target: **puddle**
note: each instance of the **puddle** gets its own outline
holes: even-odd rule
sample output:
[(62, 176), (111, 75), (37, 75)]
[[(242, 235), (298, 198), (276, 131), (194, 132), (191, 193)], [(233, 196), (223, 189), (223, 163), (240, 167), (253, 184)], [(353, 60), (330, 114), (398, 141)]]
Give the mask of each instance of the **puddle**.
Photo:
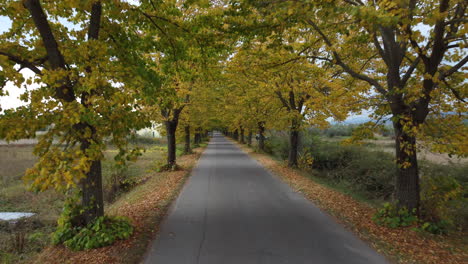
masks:
[(0, 220), (7, 221), (17, 220), (24, 217), (30, 217), (34, 215), (34, 213), (18, 212), (0, 212)]

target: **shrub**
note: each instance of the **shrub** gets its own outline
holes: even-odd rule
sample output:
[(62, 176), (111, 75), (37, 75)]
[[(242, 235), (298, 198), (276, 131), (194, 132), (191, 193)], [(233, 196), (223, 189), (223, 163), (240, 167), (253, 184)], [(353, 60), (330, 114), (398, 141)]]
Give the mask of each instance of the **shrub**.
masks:
[(347, 136), (351, 136), (354, 129), (355, 129), (356, 125), (350, 124), (335, 124), (330, 127), (322, 131), (323, 134), (331, 138), (337, 136), (345, 137)]
[(116, 240), (129, 238), (133, 231), (133, 228), (127, 220), (122, 218), (104, 216), (98, 218), (94, 221), (86, 226), (82, 227), (72, 227), (70, 222), (58, 227), (58, 228), (53, 235), (53, 244), (62, 244), (73, 250), (81, 250), (101, 247), (113, 244)]
[(405, 208), (399, 208), (395, 205), (390, 203), (385, 203), (383, 208), (379, 209), (376, 213), (372, 218), (374, 222), (380, 225), (389, 227), (394, 228), (401, 227), (405, 227), (417, 224), (418, 220), (415, 209), (411, 212)]
[(467, 204), (466, 177), (467, 165), (448, 165), (422, 164), (421, 169), (421, 216), (426, 222), (423, 229), (434, 233), (445, 233), (450, 229), (456, 228), (460, 230), (466, 229), (467, 225)]
[(371, 151), (361, 146), (343, 146), (333, 142), (324, 142), (316, 141), (315, 145), (313, 145), (308, 149), (313, 159), (312, 167), (320, 171), (323, 176), (336, 182), (341, 182), (358, 191), (366, 197), (371, 198), (387, 199), (391, 197), (394, 189), (395, 166), (392, 156), (388, 153), (377, 151)]
[(283, 160), (288, 158), (289, 152), (289, 142), (287, 134), (286, 134), (271, 132), (271, 134), (265, 142), (265, 152), (276, 157), (276, 158), (283, 159)]
[(83, 226), (79, 221), (80, 219), (79, 215), (83, 208), (77, 202), (77, 196), (70, 196), (65, 202), (63, 211), (58, 221), (58, 225), (57, 229), (52, 235), (52, 242), (55, 244), (62, 244), (73, 250), (81, 250), (101, 247), (113, 244), (116, 240), (128, 238), (133, 232), (133, 228), (126, 218), (103, 216), (96, 219), (93, 222)]

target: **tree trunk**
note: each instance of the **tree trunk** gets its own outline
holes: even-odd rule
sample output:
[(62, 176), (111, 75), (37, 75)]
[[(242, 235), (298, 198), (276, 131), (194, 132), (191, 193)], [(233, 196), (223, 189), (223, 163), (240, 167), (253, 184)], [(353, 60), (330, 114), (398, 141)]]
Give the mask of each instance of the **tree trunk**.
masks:
[[(93, 222), (95, 219), (104, 215), (104, 208), (102, 184), (102, 173), (101, 160), (93, 160), (91, 163), (90, 170), (86, 173), (86, 177), (80, 181), (81, 189), (81, 203), (84, 211), (72, 221), (72, 226), (85, 226)], [(91, 146), (91, 142), (89, 138), (84, 137), (85, 131), (91, 131), (91, 139), (95, 138), (96, 133), (96, 129), (92, 126), (86, 123), (79, 123), (74, 126), (74, 128), (81, 133), (83, 138), (80, 139), (81, 143), (80, 149), (85, 153)]]
[(415, 136), (410, 135), (402, 130), (404, 129), (398, 120), (394, 124), (396, 149), (397, 167), (397, 171), (395, 197), (400, 208), (404, 207), (410, 210), (416, 209), (416, 212), (419, 213), (419, 209), (420, 195), (418, 165), (417, 161), (416, 140)]
[(197, 128), (194, 136), (194, 144), (195, 146), (199, 146), (200, 142), (201, 144), (200, 135), (199, 128)]
[(165, 121), (166, 130), (167, 138), (167, 145), (168, 149), (167, 156), (167, 167), (170, 168), (174, 167), (176, 164), (176, 131), (178, 120), (176, 119), (172, 119), (174, 120)]
[(289, 137), (290, 145), (288, 159), (288, 166), (291, 167), (297, 167), (298, 165), (297, 157), (298, 155), (299, 135), (299, 131), (295, 128), (293, 127), (290, 132), (290, 139)]
[(236, 141), (240, 140), (239, 139), (239, 134), (237, 128), (234, 132), (233, 136)]
[(247, 142), (248, 146), (251, 146), (252, 144), (252, 131), (249, 130), (249, 132), (247, 138)]
[(265, 128), (262, 122), (259, 122), (258, 125), (258, 134), (259, 132), (258, 141), (258, 147), (260, 151), (265, 151), (265, 135), (264, 137), (265, 132)]
[(188, 154), (192, 152), (190, 144), (190, 139), (191, 141), (190, 134), (190, 126), (188, 125), (184, 127), (185, 137), (185, 144), (184, 151), (187, 155)]
[(82, 198), (82, 204), (84, 211), (82, 215), (84, 223), (82, 224), (86, 225), (94, 221), (95, 219), (104, 215), (104, 208), (102, 188), (102, 169), (100, 160), (95, 160), (97, 161), (92, 161), (89, 172), (86, 174), (86, 178), (81, 180)]
[(241, 126), (240, 129), (240, 142), (241, 144), (245, 144), (244, 128)]

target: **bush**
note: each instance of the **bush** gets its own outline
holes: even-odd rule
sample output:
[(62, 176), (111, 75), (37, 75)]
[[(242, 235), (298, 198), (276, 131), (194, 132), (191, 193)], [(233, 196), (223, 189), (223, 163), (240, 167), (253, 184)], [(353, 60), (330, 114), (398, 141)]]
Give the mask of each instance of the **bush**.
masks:
[(288, 158), (289, 152), (289, 141), (288, 137), (286, 133), (275, 132), (271, 132), (267, 140), (265, 140), (265, 152), (277, 158), (282, 159), (284, 160)]
[(335, 124), (330, 127), (324, 130), (323, 131), (322, 133), (327, 136), (331, 138), (335, 137), (336, 136), (346, 137), (347, 136), (351, 136), (353, 131), (356, 127), (356, 125), (352, 124)]
[(324, 142), (316, 141), (315, 144), (304, 150), (310, 152), (313, 159), (312, 168), (316, 169), (321, 172), (321, 175), (337, 182), (341, 182), (358, 191), (366, 197), (371, 198), (387, 199), (391, 197), (394, 189), (395, 165), (393, 161), (393, 157), (388, 153), (377, 151), (372, 151), (360, 146), (343, 146), (333, 142)]
[(54, 245), (62, 244), (73, 250), (81, 250), (101, 247), (113, 244), (116, 240), (129, 238), (133, 231), (133, 227), (125, 218), (104, 216), (98, 218), (91, 223), (84, 225), (80, 222), (81, 220), (80, 214), (83, 210), (82, 206), (77, 203), (77, 195), (72, 195), (66, 200), (62, 214), (59, 219), (57, 229), (52, 235), (52, 241)]
[(445, 233), (451, 229), (466, 230), (467, 226), (468, 213), (466, 184), (468, 167), (467, 165), (438, 165), (429, 163), (421, 165), (421, 217), (427, 222), (422, 226), (426, 230), (432, 233)]
[(84, 227), (72, 227), (70, 222), (61, 226), (53, 233), (53, 244), (62, 244), (73, 250), (80, 250), (96, 248), (106, 246), (113, 244), (116, 240), (129, 238), (133, 231), (133, 228), (127, 220), (122, 218), (105, 216), (97, 218), (94, 222)]
[(129, 141), (131, 144), (138, 145), (151, 145), (155, 144), (159, 145), (164, 144), (163, 139), (161, 138), (157, 138), (145, 136), (135, 135), (135, 136), (129, 139)]
[(394, 228), (401, 227), (405, 227), (417, 224), (418, 220), (415, 209), (411, 212), (405, 208), (399, 208), (395, 205), (390, 203), (385, 203), (383, 208), (379, 209), (373, 217), (373, 221), (380, 225), (389, 227)]

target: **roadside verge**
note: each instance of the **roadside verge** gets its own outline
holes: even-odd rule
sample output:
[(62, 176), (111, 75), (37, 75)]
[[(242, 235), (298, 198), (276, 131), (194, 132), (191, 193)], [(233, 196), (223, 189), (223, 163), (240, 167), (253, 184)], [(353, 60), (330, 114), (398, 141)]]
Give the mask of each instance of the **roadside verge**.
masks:
[(134, 228), (134, 233), (129, 239), (122, 241), (118, 241), (111, 246), (78, 252), (72, 251), (62, 246), (49, 247), (44, 250), (38, 256), (33, 263), (65, 263), (82, 264), (135, 263), (141, 261), (147, 249), (149, 244), (154, 238), (159, 229), (159, 224), (167, 212), (171, 203), (177, 196), (204, 149), (199, 148), (194, 150), (193, 154), (181, 156), (178, 160), (178, 164), (181, 166), (182, 170), (167, 172), (153, 172), (149, 173), (147, 181), (124, 195), (114, 203), (106, 210), (106, 214), (111, 215), (115, 215), (127, 217), (131, 222)]

